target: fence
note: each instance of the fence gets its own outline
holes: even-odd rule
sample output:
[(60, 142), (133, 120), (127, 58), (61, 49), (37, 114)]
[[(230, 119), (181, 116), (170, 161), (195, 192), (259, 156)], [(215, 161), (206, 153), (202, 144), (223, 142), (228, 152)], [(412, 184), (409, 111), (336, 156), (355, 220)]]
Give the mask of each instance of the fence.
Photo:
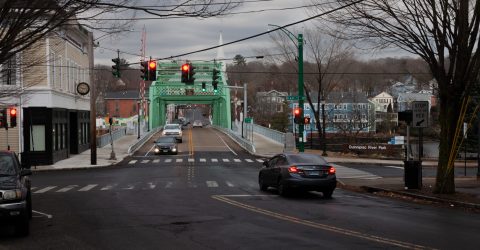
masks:
[[(100, 148), (110, 144), (110, 132), (99, 137), (97, 137), (97, 148)], [(112, 130), (112, 135), (113, 141), (114, 141), (126, 135), (127, 129), (126, 127), (121, 127), (117, 129), (113, 131)]]
[(253, 124), (253, 130), (254, 132), (269, 138), (279, 143), (284, 144), (285, 142), (285, 133), (280, 132), (275, 130), (264, 127), (259, 125)]
[(238, 134), (231, 130), (227, 129), (217, 126), (212, 125), (212, 127), (213, 127), (223, 132), (229, 136), (235, 141), (243, 148), (253, 154), (256, 152), (254, 144), (250, 141), (243, 138)]

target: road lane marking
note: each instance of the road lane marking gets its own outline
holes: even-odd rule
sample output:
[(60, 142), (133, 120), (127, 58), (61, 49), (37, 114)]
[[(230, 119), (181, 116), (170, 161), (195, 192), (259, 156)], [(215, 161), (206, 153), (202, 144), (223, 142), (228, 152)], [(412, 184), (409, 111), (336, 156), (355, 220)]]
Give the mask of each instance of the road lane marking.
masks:
[(153, 160), (153, 163), (159, 163), (160, 161), (160, 159), (157, 159)]
[(176, 162), (179, 163), (183, 162), (183, 159), (176, 159)]
[(206, 162), (206, 159), (205, 158), (201, 158), (200, 161), (201, 162)]
[(250, 163), (254, 162), (254, 161), (250, 159), (246, 159), (244, 160)]
[(48, 218), (48, 219), (52, 219), (54, 217), (52, 215), (44, 213), (34, 210), (32, 210), (32, 213), (34, 213), (42, 215)]
[(210, 187), (218, 187), (218, 183), (215, 181), (206, 181), (207, 186)]
[(228, 181), (226, 181), (227, 186), (230, 187), (234, 187), (234, 184)]
[(306, 220), (291, 216), (275, 212), (257, 207), (242, 203), (226, 197), (226, 195), (212, 195), (211, 198), (231, 205), (251, 211), (257, 213), (272, 217), (277, 219), (286, 221), (314, 228), (332, 232), (376, 242), (394, 246), (399, 247), (410, 249), (431, 249), (424, 246), (419, 245), (411, 243), (405, 242), (400, 241), (383, 237), (342, 228)]
[(230, 162), (230, 160), (228, 159), (223, 159), (223, 162)]
[(213, 162), (218, 162), (218, 159), (214, 158), (210, 160)]
[(167, 159), (166, 158), (165, 163), (171, 163), (172, 161), (172, 159)]
[(149, 189), (155, 189), (156, 186), (157, 185), (152, 182), (149, 182), (148, 184), (147, 182)]
[(68, 186), (67, 186), (63, 188), (56, 191), (57, 192), (67, 192), (74, 188), (78, 187), (78, 185), (70, 185)]
[(111, 184), (113, 185), (108, 185), (100, 189), (103, 191), (110, 190), (117, 186), (119, 184)]
[(131, 160), (131, 162), (130, 160), (128, 164), (134, 164), (138, 161), (136, 160)]
[(142, 160), (141, 163), (144, 164), (149, 162), (151, 160)]
[(256, 159), (257, 162), (263, 163), (265, 161), (261, 159)]
[(171, 188), (173, 186), (173, 182), (170, 181), (166, 183), (165, 188)]
[(214, 132), (220, 139), (231, 152), (236, 156), (238, 155), (236, 152), (231, 149), (223, 139), (218, 133), (214, 131)]
[(155, 146), (154, 144), (150, 149), (151, 150), (147, 151), (148, 152), (144, 155), (147, 156), (148, 156), (148, 154), (152, 151)]
[(383, 167), (390, 168), (400, 169), (403, 170), (404, 168), (405, 167), (397, 166), (385, 166)]
[(237, 163), (242, 161), (239, 159), (234, 159), (234, 162), (238, 162)]
[(57, 187), (58, 186), (49, 186), (47, 187), (46, 187), (42, 189), (38, 190), (35, 192), (33, 193), (37, 193), (36, 194), (48, 192), (48, 191), (53, 189)]
[(97, 184), (91, 184), (89, 185), (88, 185), (78, 190), (80, 192), (85, 192), (90, 190), (99, 185)]
[(188, 162), (195, 162), (195, 159), (193, 158), (188, 158)]
[(127, 187), (121, 188), (124, 190), (132, 190), (136, 187), (135, 186), (134, 184), (127, 184)]

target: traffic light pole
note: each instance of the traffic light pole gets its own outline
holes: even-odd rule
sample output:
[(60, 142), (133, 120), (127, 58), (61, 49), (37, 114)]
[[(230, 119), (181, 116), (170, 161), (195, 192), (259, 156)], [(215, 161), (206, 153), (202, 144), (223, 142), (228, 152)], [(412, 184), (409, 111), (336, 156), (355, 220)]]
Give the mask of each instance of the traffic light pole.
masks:
[(300, 112), (299, 135), (299, 152), (304, 152), (304, 118), (304, 90), (303, 67), (303, 35), (299, 34), (297, 38), (298, 56), (298, 93)]

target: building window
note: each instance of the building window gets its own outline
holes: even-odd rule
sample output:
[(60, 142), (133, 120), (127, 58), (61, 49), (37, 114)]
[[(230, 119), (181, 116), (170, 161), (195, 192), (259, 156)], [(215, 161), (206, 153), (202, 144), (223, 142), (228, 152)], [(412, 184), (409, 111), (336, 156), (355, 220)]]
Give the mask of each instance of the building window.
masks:
[(0, 65), (0, 85), (16, 85), (16, 59), (14, 55), (13, 57), (8, 60), (7, 60), (5, 64)]
[(45, 151), (45, 125), (32, 125), (30, 129), (30, 151)]

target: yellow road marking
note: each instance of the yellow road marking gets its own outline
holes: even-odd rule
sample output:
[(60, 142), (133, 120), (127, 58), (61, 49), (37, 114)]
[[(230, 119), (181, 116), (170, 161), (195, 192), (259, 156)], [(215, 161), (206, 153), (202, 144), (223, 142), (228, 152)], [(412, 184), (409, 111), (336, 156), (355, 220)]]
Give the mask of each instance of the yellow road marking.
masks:
[(260, 208), (238, 202), (221, 195), (213, 195), (212, 198), (225, 203), (242, 208), (246, 209), (250, 211), (258, 213), (272, 217), (282, 220), (307, 226), (328, 231), (345, 235), (359, 238), (367, 240), (386, 244), (409, 249), (433, 249), (427, 247), (411, 243), (399, 241), (382, 237), (341, 228), (328, 225), (305, 220), (287, 215), (282, 214)]
[(188, 132), (189, 143), (188, 145), (189, 151), (189, 155), (194, 155), (194, 151), (193, 140), (192, 129), (190, 128), (189, 127)]

